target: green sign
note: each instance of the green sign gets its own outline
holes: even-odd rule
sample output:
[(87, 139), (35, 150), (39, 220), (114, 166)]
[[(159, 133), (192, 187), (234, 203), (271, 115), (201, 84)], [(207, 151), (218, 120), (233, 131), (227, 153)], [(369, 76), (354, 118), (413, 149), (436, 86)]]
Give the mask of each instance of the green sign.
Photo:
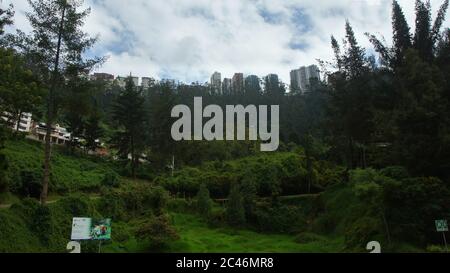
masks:
[(447, 220), (437, 220), (435, 221), (436, 225), (437, 232), (447, 232), (449, 231), (448, 226)]
[(103, 220), (93, 220), (92, 223), (91, 236), (92, 240), (111, 240), (111, 219), (105, 219)]
[(111, 240), (111, 219), (106, 219), (100, 220), (88, 218), (73, 218), (71, 239), (75, 241), (86, 240)]

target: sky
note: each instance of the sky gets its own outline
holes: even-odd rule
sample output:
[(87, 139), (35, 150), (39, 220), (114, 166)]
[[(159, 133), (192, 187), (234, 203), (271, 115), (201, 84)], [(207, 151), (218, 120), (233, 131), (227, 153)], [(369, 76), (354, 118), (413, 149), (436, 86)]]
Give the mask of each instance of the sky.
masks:
[[(359, 43), (370, 53), (372, 49), (364, 32), (385, 36), (387, 42), (391, 44), (391, 0), (125, 0), (85, 0), (84, 6), (92, 9), (84, 27), (85, 31), (94, 36), (98, 35), (99, 41), (88, 55), (107, 56), (109, 60), (96, 71), (120, 75), (129, 75), (162, 79), (174, 79), (187, 83), (209, 81), (211, 75), (216, 71), (221, 72), (223, 77), (231, 78), (236, 71), (248, 75), (253, 74), (261, 77), (273, 73), (278, 74), (283, 82), (290, 83), (289, 74), (292, 69), (313, 64), (318, 64), (317, 59), (331, 61), (333, 57), (329, 38), (332, 34), (340, 41), (345, 37), (344, 28), (346, 18), (351, 22)], [(4, 0), (3, 5), (13, 2), (16, 11), (15, 20), (15, 27), (27, 32), (31, 30), (24, 13), (30, 9), (26, 0)], [(414, 0), (399, 0), (411, 27), (414, 28)], [(431, 0), (434, 18), (443, 0)], [(444, 27), (450, 27), (450, 20), (446, 20)]]

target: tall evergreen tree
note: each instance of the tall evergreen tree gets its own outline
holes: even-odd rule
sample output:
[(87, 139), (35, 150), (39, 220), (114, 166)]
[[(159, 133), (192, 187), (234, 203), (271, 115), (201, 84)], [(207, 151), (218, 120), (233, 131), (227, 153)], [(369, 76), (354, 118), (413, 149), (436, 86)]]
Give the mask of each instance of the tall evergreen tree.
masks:
[(365, 50), (361, 47), (359, 45), (357, 41), (352, 27), (349, 21), (347, 21), (345, 26), (346, 32), (346, 51), (343, 62), (344, 62), (344, 67), (348, 76), (351, 78), (355, 78), (363, 74), (365, 67)]
[(12, 18), (14, 14), (13, 10), (13, 6), (12, 4), (6, 9), (5, 9), (0, 6), (0, 35), (3, 35), (4, 33), (4, 28), (6, 25), (10, 25), (13, 23)]
[(84, 1), (54, 0), (27, 0), (32, 10), (26, 14), (33, 30), (30, 35), (19, 33), (16, 44), (36, 71), (48, 89), (46, 117), (47, 130), (45, 140), (45, 150), (43, 184), (41, 199), (42, 204), (46, 204), (51, 170), (51, 139), (52, 127), (56, 120), (60, 106), (61, 97), (66, 79), (79, 77), (80, 73), (90, 69), (103, 60), (101, 58), (85, 59), (82, 54), (94, 45), (97, 39), (89, 37), (83, 30), (84, 23), (91, 10), (89, 9), (79, 11)]
[(200, 214), (205, 217), (207, 218), (211, 215), (212, 207), (212, 201), (210, 197), (210, 193), (208, 189), (204, 183), (200, 185), (200, 187), (199, 191), (197, 195), (197, 208)]
[(420, 0), (416, 0), (415, 6), (416, 10), (416, 28), (414, 38), (414, 48), (418, 51), (421, 58), (427, 61), (431, 61), (432, 57), (432, 47), (431, 24), (431, 8), (429, 2), (425, 3)]
[(443, 4), (441, 6), (432, 29), (432, 44), (435, 45), (439, 42), (442, 37), (441, 33), (441, 29), (443, 24), (445, 21), (447, 10), (449, 6), (449, 0), (445, 0)]
[(146, 112), (144, 106), (145, 100), (140, 89), (135, 86), (130, 76), (126, 82), (125, 90), (120, 93), (113, 107), (112, 116), (115, 124), (118, 129), (113, 139), (114, 147), (118, 149), (120, 157), (127, 159), (131, 155), (131, 173), (133, 178), (136, 179), (136, 169), (141, 155), (145, 146), (145, 132)]
[(228, 198), (228, 202), (226, 212), (227, 220), (230, 225), (237, 226), (241, 226), (245, 224), (246, 222), (245, 211), (243, 202), (243, 198), (239, 185), (235, 184), (231, 186), (231, 189), (230, 194)]
[(407, 22), (404, 14), (402, 9), (396, 0), (394, 0), (393, 3), (392, 18), (393, 40), (393, 51), (395, 52), (395, 56), (393, 61), (395, 65), (399, 65), (404, 55), (405, 50), (411, 47), (411, 39), (410, 28)]
[(101, 117), (99, 112), (97, 111), (96, 111), (92, 113), (91, 114), (88, 118), (85, 125), (84, 137), (86, 142), (86, 148), (94, 152), (98, 149), (100, 144), (99, 142), (100, 138), (102, 138), (104, 134), (104, 130), (101, 126), (100, 121), (101, 123)]

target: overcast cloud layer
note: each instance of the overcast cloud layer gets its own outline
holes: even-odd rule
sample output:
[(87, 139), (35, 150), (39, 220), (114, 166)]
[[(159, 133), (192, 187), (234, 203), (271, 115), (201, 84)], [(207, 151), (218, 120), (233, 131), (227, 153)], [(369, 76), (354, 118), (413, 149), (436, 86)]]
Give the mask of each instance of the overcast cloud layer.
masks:
[[(350, 20), (361, 45), (370, 47), (364, 32), (385, 34), (387, 42), (391, 42), (391, 0), (144, 0), (86, 0), (85, 5), (93, 9), (85, 27), (90, 34), (100, 36), (100, 40), (91, 54), (110, 57), (99, 71), (120, 75), (150, 76), (158, 79), (171, 78), (190, 83), (195, 81), (206, 82), (214, 71), (220, 71), (223, 77), (231, 77), (236, 72), (264, 76), (270, 73), (279, 74), (282, 80), (288, 83), (290, 70), (304, 65), (317, 64), (316, 59), (331, 60), (330, 35), (334, 35), (339, 39), (344, 38), (344, 26), (346, 18)], [(15, 23), (17, 28), (28, 32), (30, 29), (24, 14), (28, 7), (27, 0), (7, 0), (3, 3), (13, 2), (16, 10)], [(414, 26), (414, 0), (400, 0), (410, 26)], [(430, 0), (435, 14), (443, 0)], [(450, 27), (450, 20), (446, 20), (445, 27)]]

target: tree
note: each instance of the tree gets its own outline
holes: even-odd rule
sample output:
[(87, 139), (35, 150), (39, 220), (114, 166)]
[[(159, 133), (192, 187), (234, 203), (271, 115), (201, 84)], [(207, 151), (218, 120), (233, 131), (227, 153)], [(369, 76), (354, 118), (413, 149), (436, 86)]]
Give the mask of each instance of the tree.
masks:
[(407, 49), (411, 47), (411, 39), (410, 28), (407, 22), (404, 14), (402, 9), (396, 0), (393, 0), (393, 10), (392, 21), (394, 50), (396, 55), (395, 58), (398, 65), (400, 63), (404, 53)]
[[(6, 157), (1, 151), (0, 153), (0, 193), (2, 193), (7, 190), (8, 182), (6, 178), (5, 172), (7, 171), (8, 167), (8, 162)], [(4, 126), (0, 125), (0, 151), (3, 150), (6, 137), (6, 132)]]
[(358, 165), (365, 167), (365, 147), (369, 141), (372, 132), (374, 128), (372, 121), (371, 101), (374, 93), (372, 90), (374, 85), (371, 76), (371, 67), (365, 56), (365, 49), (359, 46), (352, 28), (348, 20), (345, 25), (346, 33), (346, 38), (344, 41), (345, 50), (343, 54), (340, 54), (340, 47), (334, 37), (332, 37), (332, 47), (335, 53), (336, 62), (335, 67), (341, 67), (341, 70), (329, 75), (329, 80), (331, 88), (330, 97), (330, 103), (328, 106), (328, 120), (330, 125), (331, 133), (335, 147), (339, 147), (340, 153), (345, 155), (344, 160), (350, 170)]
[(237, 226), (241, 226), (245, 224), (246, 222), (245, 212), (243, 204), (243, 198), (240, 189), (239, 185), (235, 184), (231, 186), (231, 189), (230, 194), (228, 198), (228, 202), (226, 210), (226, 214), (227, 220), (230, 225)]
[(16, 124), (16, 131), (18, 131), (22, 114), (27, 112), (32, 113), (40, 103), (44, 94), (40, 83), (30, 70), (26, 67), (24, 58), (11, 49), (6, 49), (0, 48), (0, 106), (1, 111), (7, 111), (9, 119), (7, 121), (8, 125)]
[(200, 214), (205, 217), (207, 218), (211, 215), (212, 207), (212, 200), (211, 200), (209, 191), (205, 184), (204, 183), (200, 185), (200, 187), (199, 191), (197, 195), (197, 208)]
[[(166, 166), (169, 161), (171, 162), (174, 154), (178, 146), (176, 142), (172, 140), (171, 133), (171, 128), (174, 121), (171, 117), (171, 112), (174, 106), (178, 104), (176, 101), (175, 89), (168, 83), (164, 82), (157, 85), (150, 87), (146, 94), (146, 108), (148, 109), (147, 116), (147, 142), (152, 150), (152, 155), (157, 157), (153, 160), (156, 164), (160, 164), (159, 167)], [(179, 92), (179, 97), (190, 91), (186, 90), (183, 90)], [(197, 89), (198, 85), (193, 85), (192, 88)], [(191, 105), (193, 100), (189, 101)]]
[(141, 240), (148, 242), (149, 245), (152, 251), (159, 251), (163, 249), (169, 242), (179, 239), (179, 237), (175, 229), (173, 229), (170, 225), (168, 217), (164, 215), (160, 215), (149, 220), (139, 227), (136, 233), (136, 237)]
[(84, 135), (86, 142), (86, 148), (90, 150), (95, 152), (99, 147), (100, 143), (99, 142), (100, 138), (104, 136), (104, 131), (102, 127), (100, 125), (101, 118), (99, 113), (97, 112), (93, 112), (86, 122)]
[(420, 0), (416, 0), (416, 27), (413, 46), (418, 51), (421, 58), (427, 61), (431, 61), (432, 57), (432, 47), (431, 24), (431, 9), (430, 2), (424, 3)]
[(13, 23), (12, 18), (14, 14), (13, 7), (12, 3), (9, 7), (10, 8), (5, 9), (1, 7), (0, 8), (0, 36), (4, 34), (4, 27)]
[(352, 27), (349, 21), (347, 21), (345, 26), (346, 32), (346, 41), (345, 39), (346, 51), (343, 57), (343, 65), (348, 77), (355, 78), (362, 75), (366, 70), (365, 49), (360, 47), (357, 41)]
[(131, 77), (129, 77), (126, 82), (125, 90), (122, 91), (118, 97), (113, 107), (112, 116), (115, 123), (119, 129), (116, 133), (113, 140), (114, 147), (118, 149), (119, 155), (123, 158), (128, 159), (128, 156), (131, 155), (131, 169), (132, 177), (136, 180), (136, 168), (143, 150), (145, 147), (145, 132), (146, 112), (144, 106), (145, 100), (142, 95), (142, 91), (135, 87)]
[(61, 94), (67, 79), (79, 77), (81, 72), (89, 70), (102, 61), (102, 58), (86, 59), (82, 55), (95, 44), (96, 38), (89, 37), (82, 29), (86, 18), (90, 13), (90, 9), (78, 11), (84, 1), (52, 0), (27, 0), (32, 10), (26, 14), (33, 30), (30, 36), (20, 32), (16, 38), (16, 44), (36, 71), (48, 90), (46, 110), (46, 127), (43, 186), (41, 198), (42, 205), (46, 203), (48, 194), (48, 187), (51, 170), (51, 139), (52, 127), (57, 117), (60, 106)]

